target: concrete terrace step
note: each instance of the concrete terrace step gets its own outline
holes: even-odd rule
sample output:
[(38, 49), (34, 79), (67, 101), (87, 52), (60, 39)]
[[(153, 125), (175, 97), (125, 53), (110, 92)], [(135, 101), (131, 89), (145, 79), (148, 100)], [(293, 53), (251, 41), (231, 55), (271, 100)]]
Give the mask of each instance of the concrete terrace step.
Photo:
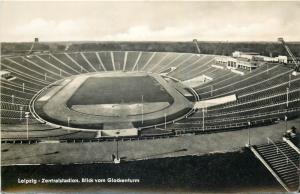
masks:
[(267, 144), (255, 146), (254, 149), (251, 149), (252, 151), (259, 159), (268, 169), (281, 185), (289, 192), (297, 190), (299, 185), (299, 178), (298, 169), (299, 169), (298, 165), (300, 156), (290, 145), (285, 142), (274, 142), (269, 139), (270, 142)]
[[(270, 161), (275, 161), (273, 162), (280, 161), (284, 161), (288, 160), (288, 162), (293, 162), (296, 166), (296, 164), (292, 158), (288, 156), (286, 156), (282, 154), (268, 154), (264, 155), (264, 158), (268, 157)], [(261, 154), (263, 154), (262, 152)]]
[(278, 168), (284, 168), (285, 166), (289, 166), (285, 163), (281, 163), (275, 164), (275, 163), (271, 166)]

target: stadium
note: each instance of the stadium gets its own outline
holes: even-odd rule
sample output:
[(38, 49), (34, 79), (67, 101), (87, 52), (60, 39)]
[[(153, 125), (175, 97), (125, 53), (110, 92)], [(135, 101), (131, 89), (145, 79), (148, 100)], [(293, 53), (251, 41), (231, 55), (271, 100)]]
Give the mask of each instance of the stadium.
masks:
[[(300, 80), (297, 63), (292, 62), (281, 61), (279, 56), (270, 59), (255, 53), (244, 52), (235, 57), (218, 54), (201, 53), (202, 45), (195, 40), (187, 45), (194, 51), (174, 51), (174, 47), (168, 51), (145, 49), (138, 43), (131, 43), (126, 47), (118, 47), (118, 43), (110, 43), (111, 50), (105, 50), (97, 44), (87, 43), (67, 45), (61, 42), (62, 48), (57, 46), (53, 49), (44, 49), (45, 45), (53, 44), (34, 42), (27, 51), (15, 49), (20, 45), (16, 44), (14, 53), (3, 54), (1, 58), (1, 119), (2, 165), (43, 164), (106, 163), (116, 163), (156, 158), (175, 157), (216, 152), (225, 152), (248, 147), (287, 191), (295, 191), (298, 187), (299, 178), (298, 174), (299, 150), (289, 138), (282, 139), (282, 134), (292, 126), (299, 129), (300, 106)], [(98, 146), (102, 153), (94, 153), (84, 158), (76, 158), (76, 153), (88, 151), (88, 146)], [(27, 152), (47, 154), (47, 150), (60, 150), (55, 156), (25, 158)], [(75, 154), (65, 161), (63, 149)], [(230, 145), (230, 138), (235, 138), (237, 144)], [(283, 48), (289, 48), (282, 39)], [(220, 138), (224, 138), (225, 143), (220, 142)], [(220, 143), (216, 146), (212, 141)], [(281, 48), (282, 44), (275, 44)]]
[(104, 1), (100, 0), (86, 1), (36, 1), (0, 1), (0, 129), (1, 148), (0, 161), (0, 193), (92, 193), (115, 194), (153, 193), (300, 193), (300, 35), (300, 2), (232, 1)]

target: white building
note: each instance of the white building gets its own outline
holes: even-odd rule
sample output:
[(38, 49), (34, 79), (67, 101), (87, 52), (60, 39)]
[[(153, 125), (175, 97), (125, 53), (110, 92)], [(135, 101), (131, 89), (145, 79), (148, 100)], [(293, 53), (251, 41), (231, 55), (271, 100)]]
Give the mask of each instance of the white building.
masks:
[(279, 55), (279, 56), (275, 58), (277, 58), (279, 63), (283, 63), (286, 64), (288, 60), (287, 56), (283, 56)]
[(259, 54), (260, 53), (252, 52), (246, 52), (238, 51), (234, 51), (232, 54), (233, 57), (238, 58), (245, 58), (251, 60), (253, 59), (253, 56), (258, 56)]
[(246, 70), (248, 71), (252, 71), (252, 70), (257, 68), (257, 66), (258, 66), (256, 62), (248, 59), (242, 58), (238, 58), (237, 61), (237, 68), (240, 69)]
[(218, 56), (220, 57), (216, 57), (215, 60), (216, 64), (224, 65), (227, 69), (242, 69), (250, 71), (256, 68), (257, 68), (257, 63), (254, 61), (248, 59), (242, 58), (236, 58), (225, 56)]
[(271, 57), (259, 55), (258, 56), (254, 56), (253, 60), (259, 61), (270, 62), (278, 62), (278, 58), (274, 57)]
[(283, 63), (287, 64), (288, 62), (288, 57), (286, 56), (281, 56), (281, 55), (277, 57), (272, 57), (260, 55), (259, 53), (251, 52), (246, 52), (236, 51), (232, 53), (232, 56), (235, 58), (242, 58), (250, 60), (258, 61), (271, 62), (279, 63)]

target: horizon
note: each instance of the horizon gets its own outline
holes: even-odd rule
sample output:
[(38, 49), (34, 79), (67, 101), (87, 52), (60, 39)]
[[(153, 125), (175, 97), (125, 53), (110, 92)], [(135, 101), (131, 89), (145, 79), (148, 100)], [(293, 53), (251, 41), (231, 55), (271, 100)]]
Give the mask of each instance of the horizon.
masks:
[[(173, 40), (175, 41), (163, 40), (152, 40), (148, 41), (140, 40), (136, 41), (132, 40), (132, 41), (121, 40), (117, 40), (113, 41), (114, 40), (108, 40), (104, 41), (98, 40), (93, 41), (89, 40), (80, 40), (70, 41), (66, 40), (58, 41), (40, 41), (36, 43), (39, 44), (45, 44), (64, 43), (110, 43), (115, 43), (119, 42), (126, 43), (145, 43), (149, 42), (154, 43), (193, 43), (193, 39), (189, 40), (191, 41), (179, 41)], [(209, 41), (201, 40), (197, 40), (199, 44), (200, 43), (202, 42), (207, 43), (272, 43), (281, 44), (280, 42), (276, 41), (257, 41), (253, 40), (245, 41), (231, 41), (207, 40)], [(28, 43), (32, 44), (34, 41), (34, 37), (32, 41), (22, 41), (16, 42), (18, 41), (13, 42), (9, 41), (4, 42), (0, 42), (0, 44), (8, 44), (13, 43), (17, 44)], [(300, 44), (300, 40), (298, 41), (284, 41), (287, 43)]]

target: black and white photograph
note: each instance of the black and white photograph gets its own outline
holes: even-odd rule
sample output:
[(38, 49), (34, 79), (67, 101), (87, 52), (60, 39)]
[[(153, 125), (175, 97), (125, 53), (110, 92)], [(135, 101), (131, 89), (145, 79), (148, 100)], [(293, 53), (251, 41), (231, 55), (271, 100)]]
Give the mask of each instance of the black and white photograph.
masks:
[(0, 67), (1, 173), (1, 193), (99, 193), (103, 194), (206, 193), (300, 193), (300, 1), (178, 1), (137, 0), (133, 1), (71, 0), (0, 0)]

